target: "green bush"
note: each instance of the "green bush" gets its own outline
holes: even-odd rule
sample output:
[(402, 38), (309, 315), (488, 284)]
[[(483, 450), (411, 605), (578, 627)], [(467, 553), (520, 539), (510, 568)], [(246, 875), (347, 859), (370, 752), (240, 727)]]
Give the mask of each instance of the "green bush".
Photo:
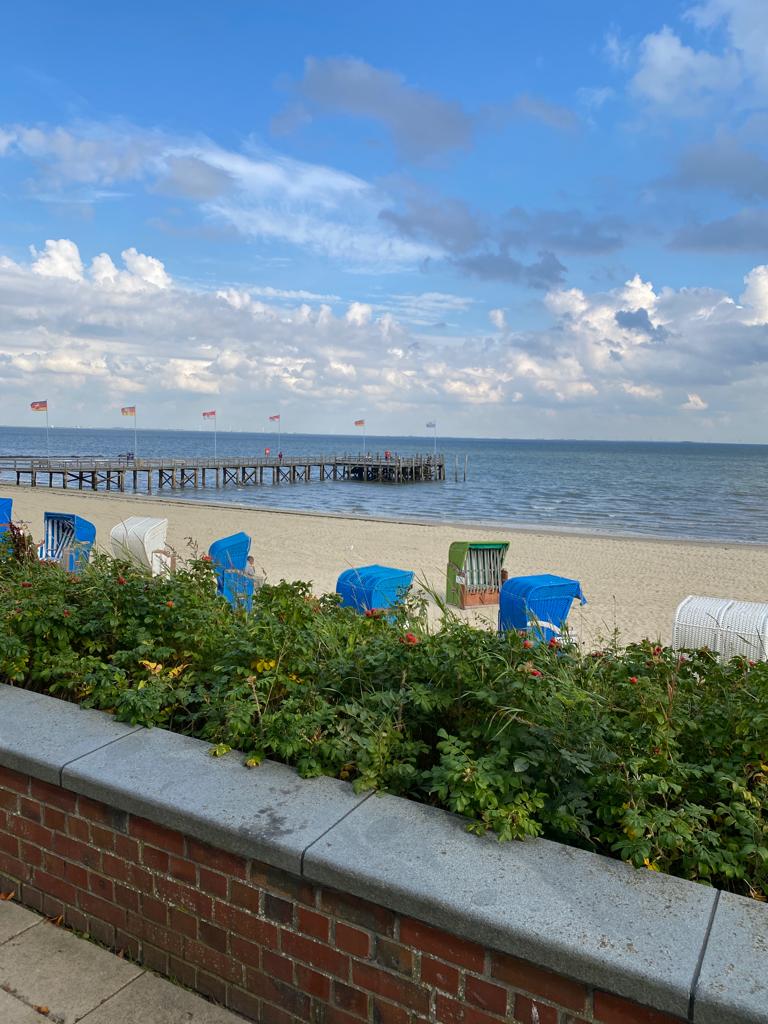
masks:
[(513, 633), (498, 635), (447, 617), (438, 632), (429, 633), (423, 606), (413, 602), (392, 617), (361, 616), (339, 606), (336, 596), (313, 597), (305, 582), (263, 587), (251, 613), (234, 612), (215, 593), (211, 564), (197, 559), (169, 579), (152, 578), (126, 564), (97, 556), (81, 577), (9, 554), (0, 560), (0, 679), (111, 712), (121, 720), (195, 735), (211, 742), (213, 753), (242, 749), (250, 766), (268, 757), (296, 766), (303, 776), (328, 775), (444, 807), (468, 817), (473, 831), (493, 830), (503, 840), (539, 835), (763, 899), (768, 895), (768, 665), (737, 659), (723, 665), (706, 649), (682, 655), (648, 642), (584, 655), (574, 644), (559, 648), (536, 645)]

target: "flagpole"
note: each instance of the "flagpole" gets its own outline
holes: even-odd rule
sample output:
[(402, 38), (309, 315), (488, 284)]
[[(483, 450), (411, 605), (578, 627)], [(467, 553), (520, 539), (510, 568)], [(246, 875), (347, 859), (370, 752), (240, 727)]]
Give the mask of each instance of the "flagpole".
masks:
[(217, 461), (217, 417), (215, 411), (213, 416), (214, 424), (214, 460)]
[(278, 454), (281, 450), (281, 421), (280, 414), (278, 414)]
[(50, 462), (50, 455), (49, 432), (49, 422), (48, 405), (46, 400), (45, 412), (46, 414), (46, 441), (47, 457)]
[(435, 420), (434, 425), (434, 453), (436, 457), (437, 428), (437, 424)]
[(138, 458), (137, 432), (137, 416), (136, 407), (134, 407), (134, 459)]

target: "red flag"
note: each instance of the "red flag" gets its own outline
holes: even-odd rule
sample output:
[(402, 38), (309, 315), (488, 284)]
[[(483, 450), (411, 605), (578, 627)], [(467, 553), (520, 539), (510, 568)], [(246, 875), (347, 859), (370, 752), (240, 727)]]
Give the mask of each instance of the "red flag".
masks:
[(129, 407), (121, 407), (121, 414), (124, 416), (131, 416), (136, 417), (136, 406), (131, 406)]
[(281, 417), (280, 418), (280, 414), (274, 414), (276, 415), (271, 415), (269, 416), (269, 420), (270, 422), (279, 421)]
[(216, 416), (216, 410), (211, 410), (209, 411), (204, 411), (201, 416), (206, 419), (215, 418)]
[(30, 406), (32, 411), (47, 411), (48, 407), (47, 399), (44, 401), (38, 401), (32, 402)]
[(359, 420), (355, 420), (353, 424), (357, 427), (363, 427), (365, 426), (365, 422), (364, 418)]

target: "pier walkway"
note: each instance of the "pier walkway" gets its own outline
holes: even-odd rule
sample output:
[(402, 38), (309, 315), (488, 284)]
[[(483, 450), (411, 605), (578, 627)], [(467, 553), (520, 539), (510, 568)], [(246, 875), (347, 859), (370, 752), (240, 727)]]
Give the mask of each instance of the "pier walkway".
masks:
[(0, 481), (26, 485), (99, 490), (143, 490), (150, 494), (167, 488), (172, 490), (187, 488), (308, 483), (314, 480), (353, 480), (395, 484), (442, 481), (447, 473), (443, 454), (404, 456), (360, 453), (356, 455), (301, 456), (203, 459), (194, 456), (187, 459), (163, 458), (134, 459), (124, 456), (108, 458), (94, 457), (31, 457), (0, 456)]

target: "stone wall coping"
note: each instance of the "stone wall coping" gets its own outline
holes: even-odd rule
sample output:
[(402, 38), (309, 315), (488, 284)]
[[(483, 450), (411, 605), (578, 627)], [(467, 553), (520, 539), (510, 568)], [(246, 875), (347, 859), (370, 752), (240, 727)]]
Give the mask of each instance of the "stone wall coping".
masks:
[(359, 896), (475, 942), (699, 1024), (757, 1024), (768, 1019), (768, 906), (663, 874), (633, 868), (615, 860), (545, 840), (505, 843), (468, 834), (465, 820), (444, 811), (388, 795), (356, 794), (350, 784), (327, 778), (304, 780), (292, 769), (268, 760), (256, 769), (246, 769), (238, 752), (211, 759), (209, 743), (165, 731), (122, 725), (106, 713), (86, 710), (55, 698), (0, 684), (0, 764), (174, 829), (229, 852), (263, 861), (317, 883)]

